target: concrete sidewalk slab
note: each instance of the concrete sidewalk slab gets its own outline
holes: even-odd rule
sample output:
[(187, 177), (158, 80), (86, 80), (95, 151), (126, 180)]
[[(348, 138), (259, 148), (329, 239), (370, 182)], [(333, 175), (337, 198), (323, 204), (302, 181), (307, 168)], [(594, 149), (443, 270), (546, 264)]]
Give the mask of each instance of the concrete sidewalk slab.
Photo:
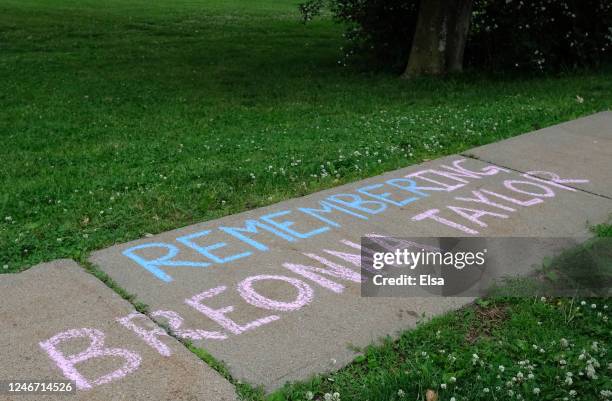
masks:
[(433, 316), (471, 301), (464, 298), (361, 298), (358, 274), (360, 237), (370, 234), (400, 237), (439, 236), (587, 236), (589, 224), (606, 221), (612, 211), (612, 200), (569, 187), (563, 183), (564, 178), (578, 179), (594, 188), (603, 188), (608, 177), (598, 174), (605, 166), (611, 167), (610, 159), (590, 158), (590, 169), (571, 171), (558, 164), (537, 163), (529, 168), (550, 172), (541, 178), (460, 156), (451, 156), (267, 207), (176, 230), (93, 253), (91, 260), (127, 290), (149, 305), (160, 320), (166, 320), (168, 310), (182, 317), (182, 324), (174, 327), (176, 333), (206, 348), (212, 355), (226, 363), (234, 377), (272, 389), (289, 380), (303, 379), (321, 371), (339, 368), (355, 356), (348, 346), (366, 346), (377, 338), (413, 327), (419, 315)]
[[(75, 380), (79, 387), (75, 395), (9, 394), (0, 392), (0, 400), (63, 400), (68, 399), (94, 401), (135, 400), (160, 400), (209, 401), (236, 400), (233, 386), (173, 338), (159, 334), (160, 329), (150, 319), (134, 312), (132, 306), (93, 276), (71, 261), (61, 260), (37, 266), (21, 273), (0, 275), (0, 320), (2, 327), (0, 334), (0, 380)], [(121, 324), (116, 319), (128, 317), (141, 330), (141, 334)]]
[[(502, 166), (525, 172), (538, 170), (543, 165), (568, 179), (579, 177), (590, 177), (588, 182), (575, 181), (566, 183), (569, 186), (612, 198), (612, 112), (603, 112), (597, 114), (572, 121), (466, 151), (464, 155)], [(539, 173), (534, 174), (543, 178), (551, 179)]]
[(572, 120), (558, 125), (556, 126), (573, 134), (605, 139), (612, 139), (612, 111), (606, 111)]

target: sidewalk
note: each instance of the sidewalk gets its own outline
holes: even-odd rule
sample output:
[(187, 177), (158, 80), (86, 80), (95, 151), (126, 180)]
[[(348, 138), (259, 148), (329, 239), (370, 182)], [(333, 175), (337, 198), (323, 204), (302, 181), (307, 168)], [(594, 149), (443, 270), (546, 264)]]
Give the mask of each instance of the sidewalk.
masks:
[[(326, 370), (337, 370), (356, 356), (349, 346), (363, 347), (381, 337), (414, 327), (418, 319), (450, 311), (472, 301), (468, 298), (361, 298), (359, 279), (359, 238), (368, 235), (404, 237), (435, 236), (505, 236), (580, 237), (589, 235), (589, 226), (609, 220), (612, 208), (612, 112), (605, 112), (450, 156), (281, 203), (168, 232), (95, 252), (89, 260), (150, 309), (152, 318), (169, 326), (177, 335), (206, 350), (228, 366), (233, 377), (270, 390), (281, 386), (285, 381), (303, 379)], [(69, 364), (60, 364), (37, 344), (67, 330), (100, 327), (108, 336), (105, 346), (133, 350), (142, 355), (142, 366), (109, 377), (99, 388), (93, 378), (118, 368), (123, 361), (89, 358), (91, 393), (100, 392), (108, 400), (125, 386), (135, 392), (129, 399), (164, 399), (171, 383), (186, 383), (180, 387), (203, 400), (220, 400), (232, 396), (227, 382), (142, 316), (130, 315), (130, 306), (99, 282), (99, 288), (84, 290), (83, 281), (96, 281), (74, 266), (62, 271), (63, 278), (56, 288), (43, 284), (60, 273), (45, 264), (13, 277), (0, 276), (1, 293), (9, 291), (11, 302), (0, 305), (0, 316), (15, 323), (9, 332), (0, 335), (0, 354), (9, 356), (9, 369), (2, 372), (0, 379), (43, 377), (63, 378), (68, 365), (80, 370), (78, 357)], [(31, 302), (22, 288), (32, 286), (34, 271), (39, 285), (27, 291), (37, 293), (37, 302)], [(67, 298), (56, 299), (59, 287)]]

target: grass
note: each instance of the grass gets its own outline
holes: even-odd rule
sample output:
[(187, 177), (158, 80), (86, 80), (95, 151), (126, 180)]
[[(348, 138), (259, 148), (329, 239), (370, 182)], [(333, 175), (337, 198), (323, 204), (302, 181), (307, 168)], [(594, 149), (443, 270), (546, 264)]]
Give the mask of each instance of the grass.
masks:
[(36, 263), (62, 257), (80, 258), (95, 249), (290, 198), (483, 144), (605, 109), (612, 105), (612, 70), (583, 71), (552, 76), (520, 77), (470, 74), (445, 80), (423, 79), (407, 82), (383, 73), (370, 73), (340, 64), (343, 28), (324, 18), (306, 26), (300, 23), (295, 0), (179, 0), (175, 1), (113, 0), (3, 0), (0, 4), (0, 186), (0, 272), (16, 272)]
[(593, 229), (594, 233), (599, 237), (608, 238), (612, 238), (612, 224), (603, 223), (603, 224), (596, 225)]
[(582, 299), (497, 298), (482, 301), (478, 304), (434, 319), (403, 335), (395, 341), (388, 339), (382, 343), (368, 347), (352, 364), (333, 374), (318, 376), (307, 382), (290, 384), (268, 397), (268, 401), (333, 400), (332, 394), (338, 393), (341, 401), (374, 401), (435, 400), (426, 396), (427, 392), (435, 393), (440, 401), (456, 400), (462, 401), (521, 400), (566, 400), (603, 401), (612, 399), (612, 360), (609, 350), (612, 299)]

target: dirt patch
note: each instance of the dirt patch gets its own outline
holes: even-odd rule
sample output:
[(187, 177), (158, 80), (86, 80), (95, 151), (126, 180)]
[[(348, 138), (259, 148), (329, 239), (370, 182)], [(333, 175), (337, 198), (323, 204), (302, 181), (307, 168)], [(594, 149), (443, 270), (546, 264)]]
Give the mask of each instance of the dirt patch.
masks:
[(504, 305), (497, 305), (489, 307), (484, 307), (476, 305), (474, 309), (476, 319), (470, 327), (466, 335), (466, 341), (471, 344), (475, 343), (478, 339), (491, 337), (493, 329), (499, 326), (508, 318), (507, 307)]

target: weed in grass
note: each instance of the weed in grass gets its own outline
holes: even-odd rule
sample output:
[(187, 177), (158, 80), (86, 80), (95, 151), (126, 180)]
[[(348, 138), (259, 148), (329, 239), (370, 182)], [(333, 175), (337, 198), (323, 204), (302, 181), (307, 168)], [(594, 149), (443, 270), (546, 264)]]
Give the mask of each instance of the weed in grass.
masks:
[(136, 300), (136, 296), (130, 293), (118, 284), (104, 272), (95, 265), (87, 260), (85, 257), (75, 259), (84, 269), (97, 278), (124, 299), (132, 304), (137, 311), (144, 314), (148, 314), (149, 310), (149, 306), (146, 304)]
[(593, 226), (593, 230), (596, 235), (601, 238), (612, 238), (612, 224), (600, 224), (594, 227)]

